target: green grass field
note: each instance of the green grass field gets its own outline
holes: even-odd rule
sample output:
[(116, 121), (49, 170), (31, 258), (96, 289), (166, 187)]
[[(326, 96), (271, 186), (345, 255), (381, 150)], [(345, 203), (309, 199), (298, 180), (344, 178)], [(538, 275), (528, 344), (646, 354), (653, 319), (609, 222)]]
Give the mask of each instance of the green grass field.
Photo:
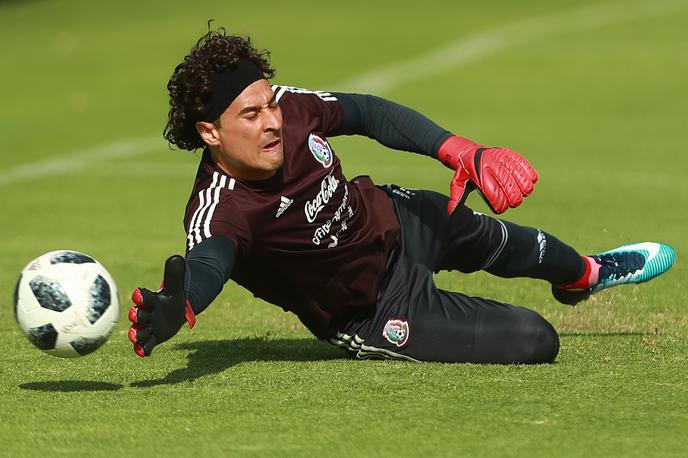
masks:
[[(0, 219), (0, 455), (5, 456), (562, 456), (684, 456), (688, 447), (688, 348), (686, 208), (688, 204), (688, 159), (685, 134), (688, 120), (688, 3), (681, 1), (545, 1), (343, 2), (331, 7), (319, 2), (139, 2), (19, 1), (0, 2), (0, 138)], [(555, 304), (546, 285), (532, 280), (503, 280), (484, 274), (438, 274), (439, 286), (534, 308), (552, 322), (561, 334), (561, 350), (556, 364), (540, 366), (488, 366), (346, 360), (338, 350), (313, 338), (294, 317), (230, 284), (190, 332), (187, 328), (145, 360), (136, 357), (126, 336), (130, 290), (159, 284), (164, 258), (185, 248), (181, 217), (199, 156), (169, 149), (160, 137), (167, 115), (166, 83), (173, 68), (205, 30), (209, 18), (271, 50), (279, 83), (310, 88), (373, 92), (421, 111), (445, 127), (481, 142), (509, 146), (530, 159), (542, 176), (532, 197), (504, 217), (550, 231), (586, 254), (636, 240), (669, 242), (678, 253), (674, 269), (650, 284), (608, 290), (574, 309)], [(99, 259), (116, 278), (123, 303), (120, 322), (109, 342), (97, 353), (75, 360), (56, 359), (33, 348), (16, 325), (12, 312), (12, 291), (21, 268), (40, 253), (63, 248), (81, 250)], [(377, 181), (445, 191), (451, 175), (439, 162), (387, 149), (368, 139), (333, 139), (348, 176), (367, 173)], [(489, 211), (474, 195), (468, 201), (477, 211)]]

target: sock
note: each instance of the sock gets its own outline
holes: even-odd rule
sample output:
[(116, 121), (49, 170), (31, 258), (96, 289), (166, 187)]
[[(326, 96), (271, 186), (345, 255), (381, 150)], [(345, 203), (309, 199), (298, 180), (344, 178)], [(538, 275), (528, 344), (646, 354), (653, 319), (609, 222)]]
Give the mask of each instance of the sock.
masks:
[(586, 265), (584, 273), (576, 282), (562, 285), (555, 285), (558, 289), (573, 290), (583, 290), (588, 289), (597, 284), (599, 277), (600, 264), (597, 263), (594, 258), (587, 256), (581, 256)]
[[(578, 252), (552, 235), (538, 229), (517, 225), (507, 221), (490, 219), (493, 223), (494, 229), (491, 233), (500, 235), (494, 238), (503, 242), (503, 247), (492, 264), (488, 267), (483, 267), (487, 272), (504, 278), (523, 277), (542, 279), (556, 285), (562, 284), (566, 285), (577, 280), (587, 266)], [(507, 229), (507, 237), (503, 236), (502, 230), (496, 231), (503, 228)]]

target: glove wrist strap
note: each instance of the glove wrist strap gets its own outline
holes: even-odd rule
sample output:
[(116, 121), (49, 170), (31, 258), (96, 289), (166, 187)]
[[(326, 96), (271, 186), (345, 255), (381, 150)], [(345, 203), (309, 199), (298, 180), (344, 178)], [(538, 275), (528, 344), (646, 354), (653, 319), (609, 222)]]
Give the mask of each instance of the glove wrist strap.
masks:
[(441, 145), (438, 151), (438, 159), (446, 166), (456, 171), (460, 165), (460, 157), (467, 153), (476, 150), (479, 148), (484, 148), (484, 146), (476, 143), (464, 137), (458, 136), (451, 136)]
[(189, 300), (187, 299), (186, 298), (185, 305), (185, 318), (188, 324), (190, 329), (191, 329), (195, 326), (196, 322), (196, 316)]

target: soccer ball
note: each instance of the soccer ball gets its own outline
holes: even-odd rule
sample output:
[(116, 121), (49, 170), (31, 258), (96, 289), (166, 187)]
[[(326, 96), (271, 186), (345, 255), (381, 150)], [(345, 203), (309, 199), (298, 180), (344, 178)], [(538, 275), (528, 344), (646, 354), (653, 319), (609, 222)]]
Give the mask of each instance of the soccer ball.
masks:
[(47, 253), (30, 262), (23, 270), (16, 286), (14, 297), (14, 307), (15, 317), (22, 330), (33, 345), (51, 355), (62, 357), (79, 357), (93, 352), (105, 343), (115, 327), (119, 314), (119, 300), (115, 282), (105, 268), (93, 258), (80, 252), (65, 250), (60, 250)]

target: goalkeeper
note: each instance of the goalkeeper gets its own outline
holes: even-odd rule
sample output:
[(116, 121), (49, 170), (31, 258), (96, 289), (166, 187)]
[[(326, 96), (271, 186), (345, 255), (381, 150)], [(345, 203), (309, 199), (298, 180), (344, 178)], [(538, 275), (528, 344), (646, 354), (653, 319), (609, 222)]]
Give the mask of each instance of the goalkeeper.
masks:
[[(297, 315), (314, 336), (338, 346), (356, 358), (391, 358), (418, 361), (496, 363), (546, 363), (555, 360), (560, 346), (556, 330), (540, 315), (530, 309), (436, 288), (432, 273), (450, 269), (467, 273), (483, 270), (500, 277), (528, 277), (546, 281), (558, 301), (572, 305), (609, 286), (646, 281), (669, 269), (675, 255), (668, 245), (649, 242), (627, 245), (594, 256), (583, 256), (549, 233), (474, 212), (464, 204), (468, 193), (475, 188), (497, 215), (520, 204), (532, 192), (538, 176), (533, 166), (511, 149), (482, 145), (447, 131), (415, 111), (371, 95), (319, 92), (269, 84), (274, 72), (267, 59), (268, 53), (254, 48), (249, 40), (219, 30), (206, 33), (176, 68), (168, 84), (171, 105), (164, 138), (181, 150), (204, 149), (183, 221), (187, 234), (186, 255), (169, 257), (165, 265), (163, 286), (157, 293), (141, 287), (134, 290), (129, 337), (138, 356), (149, 356), (156, 346), (174, 336), (186, 321), (192, 327), (198, 314), (206, 309), (230, 279), (267, 301)], [(328, 138), (343, 135), (365, 135), (392, 149), (423, 154), (454, 170), (448, 197), (431, 191), (406, 189), (395, 185), (376, 186), (368, 176), (346, 179)]]

